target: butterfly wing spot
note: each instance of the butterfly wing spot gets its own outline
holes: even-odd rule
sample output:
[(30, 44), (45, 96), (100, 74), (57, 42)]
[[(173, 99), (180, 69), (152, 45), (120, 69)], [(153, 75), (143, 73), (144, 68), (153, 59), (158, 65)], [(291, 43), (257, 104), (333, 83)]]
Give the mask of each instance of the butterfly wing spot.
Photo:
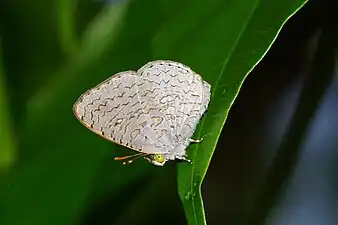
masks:
[(140, 125), (143, 129), (147, 124), (147, 121), (143, 121), (145, 122), (140, 123)]
[(136, 139), (140, 134), (141, 130), (140, 129), (136, 129), (134, 130), (130, 133), (130, 137), (133, 139)]
[(116, 126), (120, 124), (123, 124), (121, 123), (125, 120), (123, 118), (119, 118), (115, 121), (114, 126)]
[(168, 102), (172, 102), (174, 99), (171, 95), (166, 95), (168, 96), (164, 96), (160, 99), (160, 103), (164, 104)]
[(152, 128), (157, 127), (162, 123), (163, 119), (162, 117), (157, 116), (153, 116), (152, 118), (151, 116), (152, 122), (151, 126)]

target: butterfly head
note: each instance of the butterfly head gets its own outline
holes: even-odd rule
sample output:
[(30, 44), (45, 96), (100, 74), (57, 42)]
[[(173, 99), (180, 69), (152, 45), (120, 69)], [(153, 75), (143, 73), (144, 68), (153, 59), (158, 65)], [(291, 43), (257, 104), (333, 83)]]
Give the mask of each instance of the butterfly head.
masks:
[(146, 158), (148, 161), (154, 165), (158, 166), (162, 166), (169, 160), (165, 157), (166, 156), (160, 153), (155, 153), (157, 154), (153, 154)]

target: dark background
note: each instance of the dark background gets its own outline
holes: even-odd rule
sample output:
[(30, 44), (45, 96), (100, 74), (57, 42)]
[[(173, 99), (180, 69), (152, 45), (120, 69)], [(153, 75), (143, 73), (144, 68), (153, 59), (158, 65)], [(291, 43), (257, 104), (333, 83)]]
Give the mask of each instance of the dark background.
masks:
[[(337, 57), (331, 58), (337, 42), (337, 18), (334, 14), (336, 6), (329, 1), (310, 1), (292, 18), (286, 24), (270, 50), (264, 58), (247, 78), (231, 110), (217, 147), (203, 187), (206, 209), (210, 224), (265, 224), (273, 225), (300, 224), (338, 224), (338, 193), (337, 162), (338, 150), (338, 86), (336, 65)], [(307, 92), (309, 85), (312, 89)]]

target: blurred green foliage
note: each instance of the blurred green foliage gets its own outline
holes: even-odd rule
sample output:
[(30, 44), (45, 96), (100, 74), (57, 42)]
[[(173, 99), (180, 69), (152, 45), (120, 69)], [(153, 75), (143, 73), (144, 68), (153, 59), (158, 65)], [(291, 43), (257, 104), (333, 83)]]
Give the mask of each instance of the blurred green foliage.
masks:
[[(190, 146), (188, 151), (194, 162), (193, 166), (186, 164), (178, 165), (178, 187), (189, 224), (205, 224), (205, 219), (200, 188), (228, 112), (245, 77), (267, 51), (285, 21), (304, 4), (305, 0), (288, 0), (277, 2), (265, 0), (213, 0), (206, 2), (201, 0), (171, 1), (146, 0), (124, 1), (83, 1), (69, 0), (49, 1), (36, 0), (32, 1), (1, 1), (0, 10), (2, 53), (0, 68), (0, 174), (0, 225), (33, 224), (91, 224), (83, 220), (88, 209), (96, 207), (107, 199), (114, 203), (104, 224), (124, 224), (126, 216), (134, 224), (138, 218), (151, 216), (161, 209), (155, 206), (146, 210), (144, 205), (147, 200), (160, 201), (164, 205), (171, 199), (166, 183), (174, 180), (173, 165), (168, 165), (164, 168), (155, 168), (142, 161), (126, 167), (110, 160), (112, 155), (125, 155), (129, 150), (106, 141), (84, 128), (72, 115), (72, 104), (82, 92), (115, 73), (120, 71), (138, 68), (150, 60), (169, 59), (189, 65), (212, 85), (212, 100), (208, 111), (196, 133), (196, 137), (204, 137), (203, 143)], [(133, 219), (133, 211), (138, 211)], [(155, 216), (151, 221), (158, 222)]]
[[(1, 150), (0, 153), (0, 173), (2, 170), (6, 171), (8, 167), (10, 167), (11, 166), (13, 162), (15, 157), (16, 151), (14, 144), (11, 121), (9, 113), (9, 108), (8, 101), (6, 93), (7, 92), (5, 82), (5, 77), (4, 72), (2, 66), (2, 58), (0, 54), (0, 135)], [(0, 50), (1, 52), (1, 47)]]

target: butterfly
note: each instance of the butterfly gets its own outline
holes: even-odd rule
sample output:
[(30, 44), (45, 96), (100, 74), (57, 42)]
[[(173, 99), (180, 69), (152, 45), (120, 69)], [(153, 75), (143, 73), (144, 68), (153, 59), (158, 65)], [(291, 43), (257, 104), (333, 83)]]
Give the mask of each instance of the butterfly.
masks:
[(154, 165), (162, 166), (168, 161), (177, 159), (192, 162), (187, 156), (186, 149), (191, 142), (198, 142), (202, 141), (191, 139), (196, 127), (207, 108), (210, 100), (210, 85), (188, 67), (180, 63), (166, 60), (158, 60), (147, 63), (137, 71), (125, 71), (116, 74), (81, 95), (74, 105), (73, 110), (77, 119), (90, 130), (108, 140), (137, 151), (138, 153), (123, 157), (115, 157), (115, 160), (122, 160), (125, 164), (130, 163), (139, 158), (144, 158)]

